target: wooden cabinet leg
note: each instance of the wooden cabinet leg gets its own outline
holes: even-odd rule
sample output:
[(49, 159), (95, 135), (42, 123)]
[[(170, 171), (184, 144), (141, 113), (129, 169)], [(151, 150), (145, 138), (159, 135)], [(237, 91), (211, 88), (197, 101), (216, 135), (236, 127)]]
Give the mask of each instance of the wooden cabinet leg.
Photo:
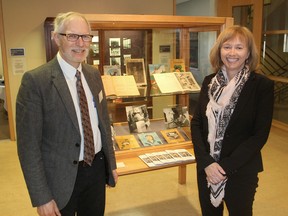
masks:
[(186, 165), (179, 165), (178, 168), (178, 183), (181, 184), (186, 184)]

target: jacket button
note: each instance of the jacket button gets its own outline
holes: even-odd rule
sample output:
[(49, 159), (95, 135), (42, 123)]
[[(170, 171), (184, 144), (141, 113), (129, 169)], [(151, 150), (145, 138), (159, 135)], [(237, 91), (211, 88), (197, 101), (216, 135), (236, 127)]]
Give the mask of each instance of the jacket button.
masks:
[(74, 165), (77, 165), (78, 163), (77, 159), (76, 161), (75, 159), (73, 162)]
[(76, 147), (80, 147), (80, 144), (78, 143), (75, 144)]

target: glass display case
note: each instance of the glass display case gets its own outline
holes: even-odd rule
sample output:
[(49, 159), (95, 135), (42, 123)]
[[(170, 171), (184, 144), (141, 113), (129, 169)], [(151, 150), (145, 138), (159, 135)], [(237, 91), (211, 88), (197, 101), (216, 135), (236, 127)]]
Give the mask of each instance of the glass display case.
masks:
[[(210, 49), (215, 41), (218, 34), (225, 28), (233, 24), (233, 18), (223, 17), (200, 17), (157, 15), (135, 15), (113, 14), (86, 14), (94, 35), (87, 63), (91, 64), (98, 68), (102, 75), (122, 76), (133, 75), (139, 92), (138, 96), (116, 96), (108, 98), (108, 105), (116, 136), (133, 135), (138, 144), (137, 148), (125, 148), (115, 144), (117, 162), (123, 162), (124, 166), (118, 168), (121, 174), (128, 174), (174, 166), (179, 166), (179, 182), (185, 184), (186, 164), (195, 162), (195, 160), (153, 167), (149, 167), (138, 157), (147, 153), (177, 149), (185, 149), (192, 153), (193, 149), (189, 130), (189, 126), (182, 127), (176, 124), (175, 128), (182, 138), (173, 142), (167, 141), (167, 135), (176, 134), (172, 131), (166, 133), (162, 131), (173, 129), (167, 126), (167, 114), (163, 110), (175, 107), (186, 107), (189, 121), (193, 104), (188, 104), (199, 91), (179, 91), (164, 93), (155, 85), (152, 73), (156, 73), (156, 66), (162, 65), (159, 73), (175, 71), (172, 65), (173, 59), (182, 60), (181, 71), (192, 73), (196, 83), (201, 84), (204, 77), (211, 72), (208, 58)], [(149, 119), (149, 130), (133, 132), (129, 126), (129, 113), (126, 107), (142, 107), (146, 108)], [(52, 22), (53, 18), (47, 18), (45, 22), (46, 47), (47, 61), (51, 59), (57, 51), (51, 40)], [(163, 145), (145, 146), (141, 140), (140, 134), (147, 133), (156, 134)], [(181, 118), (179, 113), (175, 119)]]

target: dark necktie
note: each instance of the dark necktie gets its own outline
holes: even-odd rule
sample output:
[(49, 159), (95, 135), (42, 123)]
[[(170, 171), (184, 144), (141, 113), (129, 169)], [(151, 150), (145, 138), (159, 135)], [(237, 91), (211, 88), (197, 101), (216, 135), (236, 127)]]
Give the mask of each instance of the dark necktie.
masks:
[(84, 89), (83, 88), (81, 78), (81, 73), (77, 70), (76, 74), (77, 82), (76, 80), (76, 85), (79, 101), (80, 108), (81, 114), (82, 124), (84, 136), (84, 162), (91, 166), (93, 160), (95, 155), (94, 144), (93, 133), (91, 125), (90, 117), (89, 113), (87, 100)]

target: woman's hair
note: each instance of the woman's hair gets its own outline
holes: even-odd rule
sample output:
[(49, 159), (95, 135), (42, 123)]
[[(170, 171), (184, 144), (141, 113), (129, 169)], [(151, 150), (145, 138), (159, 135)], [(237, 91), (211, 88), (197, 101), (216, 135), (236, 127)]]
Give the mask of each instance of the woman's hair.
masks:
[(243, 41), (247, 43), (248, 50), (249, 54), (249, 56), (246, 61), (246, 65), (248, 65), (250, 71), (254, 71), (257, 69), (258, 65), (258, 59), (259, 57), (253, 35), (249, 29), (245, 27), (237, 25), (235, 25), (225, 29), (223, 32), (221, 32), (216, 41), (210, 52), (210, 62), (214, 72), (218, 72), (223, 65), (220, 52), (222, 47), (225, 42), (236, 37), (240, 37)]
[(88, 26), (90, 31), (91, 31), (90, 23), (89, 23), (84, 15), (77, 12), (69, 12), (65, 13), (59, 13), (55, 19), (54, 22), (54, 32), (59, 33), (63, 33), (63, 32), (65, 29), (66, 22), (67, 23), (76, 17), (80, 17), (86, 22)]

